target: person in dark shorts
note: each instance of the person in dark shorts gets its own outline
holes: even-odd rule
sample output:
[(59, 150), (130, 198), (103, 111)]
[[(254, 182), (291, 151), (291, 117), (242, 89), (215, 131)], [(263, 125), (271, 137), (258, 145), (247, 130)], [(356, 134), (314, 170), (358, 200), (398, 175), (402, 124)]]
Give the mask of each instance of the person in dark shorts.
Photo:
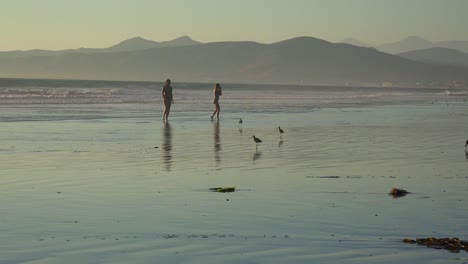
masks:
[(170, 112), (170, 109), (173, 102), (174, 104), (172, 88), (170, 79), (167, 79), (164, 86), (162, 90), (162, 95), (164, 103), (164, 110), (163, 117), (163, 121), (168, 121), (168, 117)]
[(215, 110), (212, 115), (211, 118), (212, 120), (215, 115), (216, 115), (218, 120), (219, 118), (220, 109), (219, 102), (219, 96), (223, 95), (222, 94), (222, 89), (219, 83), (216, 83), (215, 87), (213, 91), (214, 96), (214, 100), (213, 102), (215, 105)]

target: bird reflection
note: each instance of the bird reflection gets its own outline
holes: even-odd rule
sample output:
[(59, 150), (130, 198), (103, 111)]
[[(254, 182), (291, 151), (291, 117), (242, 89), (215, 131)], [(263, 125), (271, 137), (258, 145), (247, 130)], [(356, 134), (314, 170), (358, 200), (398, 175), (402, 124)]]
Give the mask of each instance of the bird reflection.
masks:
[(282, 139), (280, 139), (278, 145), (279, 148), (281, 148), (283, 144), (284, 143)]
[(214, 145), (214, 150), (216, 166), (219, 166), (221, 162), (221, 157), (220, 153), (221, 149), (221, 142), (220, 133), (219, 120), (216, 120), (213, 125), (213, 129)]
[(261, 158), (262, 153), (263, 152), (256, 150), (253, 155), (253, 161), (257, 160)]
[(164, 124), (163, 129), (163, 143), (162, 147), (163, 153), (163, 162), (165, 166), (166, 171), (170, 171), (171, 170), (172, 160), (172, 130), (168, 121), (167, 120)]

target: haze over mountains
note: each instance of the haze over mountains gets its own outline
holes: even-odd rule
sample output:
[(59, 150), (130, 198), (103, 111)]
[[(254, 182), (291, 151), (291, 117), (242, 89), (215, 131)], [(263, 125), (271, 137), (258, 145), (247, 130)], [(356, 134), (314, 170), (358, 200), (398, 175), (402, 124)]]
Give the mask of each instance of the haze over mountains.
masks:
[(241, 42), (223, 42), (201, 43), (186, 37), (166, 42), (156, 42), (139, 38), (133, 38), (104, 49), (77, 49), (61, 51), (44, 51), (44, 50), (0, 52), (0, 77), (27, 78), (93, 79), (122, 80), (159, 81), (170, 78), (177, 82), (211, 82), (332, 85), (449, 87), (468, 84), (468, 70), (463, 67), (447, 65), (437, 65), (430, 63), (416, 61), (382, 52), (375, 49), (340, 43), (333, 43), (311, 37), (300, 37), (269, 44), (245, 41)]
[(416, 50), (398, 54), (399, 56), (413, 60), (431, 63), (450, 65), (454, 65), (464, 67), (468, 67), (468, 53), (464, 53), (460, 51), (455, 49), (443, 48), (435, 47), (437, 48), (431, 48), (419, 50)]
[[(432, 42), (416, 36), (410, 36), (399, 41), (390, 43), (387, 43), (375, 46), (374, 47), (380, 51), (392, 54), (397, 54), (411, 51), (438, 47), (443, 48), (455, 49), (468, 54), (468, 41), (460, 40), (455, 40), (436, 42)], [(353, 38), (348, 38), (340, 42), (365, 47), (372, 47), (372, 45), (367, 44)]]
[[(435, 64), (459, 66), (460, 67), (468, 67), (468, 41), (460, 41), (460, 40), (436, 42), (431, 42), (419, 37), (412, 36), (405, 38), (400, 41), (381, 45), (374, 47), (378, 50), (409, 59), (417, 61)], [(347, 43), (358, 46), (367, 47), (371, 46), (352, 38), (349, 38), (342, 41), (343, 43)]]

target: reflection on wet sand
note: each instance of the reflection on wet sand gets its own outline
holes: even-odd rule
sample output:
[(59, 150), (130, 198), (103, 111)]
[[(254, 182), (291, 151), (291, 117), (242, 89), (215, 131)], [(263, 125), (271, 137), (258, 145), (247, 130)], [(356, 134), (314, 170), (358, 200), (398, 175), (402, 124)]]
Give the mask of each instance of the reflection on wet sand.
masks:
[(278, 144), (278, 147), (281, 148), (283, 144), (284, 143), (282, 139), (281, 138)]
[(171, 170), (172, 160), (172, 131), (170, 125), (168, 121), (166, 121), (163, 126), (163, 143), (162, 147), (163, 153), (163, 162), (165, 166), (166, 171), (170, 171)]
[(221, 149), (221, 144), (220, 133), (219, 120), (217, 120), (213, 123), (213, 127), (214, 145), (214, 150), (216, 166), (218, 167), (220, 165), (221, 161), (221, 157), (220, 153)]
[(253, 155), (253, 161), (257, 160), (261, 158), (262, 153), (263, 152), (256, 150)]

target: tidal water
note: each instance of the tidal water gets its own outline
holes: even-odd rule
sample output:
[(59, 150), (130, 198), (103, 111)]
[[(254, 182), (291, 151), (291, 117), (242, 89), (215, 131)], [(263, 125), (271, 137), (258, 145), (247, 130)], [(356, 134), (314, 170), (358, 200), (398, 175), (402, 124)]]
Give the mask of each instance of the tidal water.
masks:
[[(0, 79), (0, 210), (0, 263), (155, 263), (247, 263), (364, 263), (463, 263), (468, 261), (467, 252), (454, 253), (401, 243), (403, 238), (436, 237), (457, 237), (468, 240), (467, 225), (468, 163), (464, 149), (468, 134), (468, 89), (447, 90), (431, 89), (283, 86), (222, 84), (221, 120), (211, 120), (213, 84), (174, 83), (174, 102), (168, 122), (162, 122), (161, 83), (88, 81)], [(407, 189), (411, 193), (397, 200), (387, 194), (394, 187)], [(234, 193), (215, 193), (208, 189), (215, 187), (236, 187)], [(257, 146), (252, 139), (253, 134), (264, 142)], [(280, 126), (285, 132), (282, 136), (276, 129)]]

